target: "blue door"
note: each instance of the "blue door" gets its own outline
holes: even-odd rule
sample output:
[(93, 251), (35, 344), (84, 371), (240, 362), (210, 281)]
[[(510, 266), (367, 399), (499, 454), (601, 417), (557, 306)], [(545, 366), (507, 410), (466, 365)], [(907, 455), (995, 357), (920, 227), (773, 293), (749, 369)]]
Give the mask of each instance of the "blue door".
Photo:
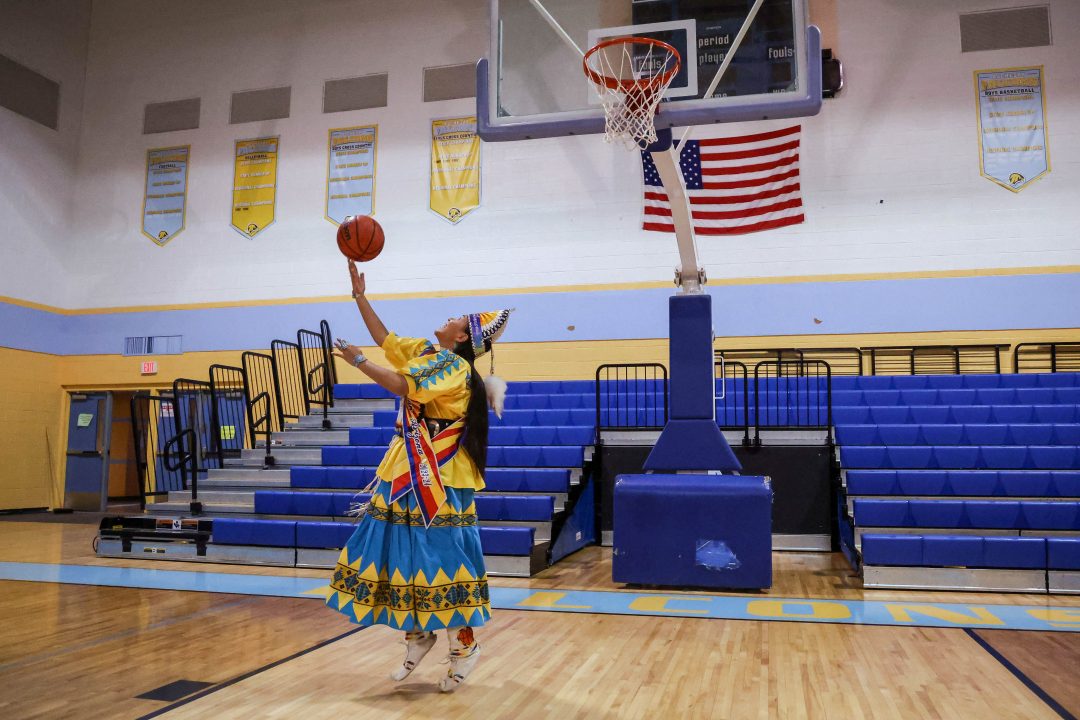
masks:
[(102, 512), (106, 511), (108, 487), (108, 446), (111, 423), (111, 396), (107, 393), (72, 393), (70, 404), (65, 482), (65, 507), (69, 509)]

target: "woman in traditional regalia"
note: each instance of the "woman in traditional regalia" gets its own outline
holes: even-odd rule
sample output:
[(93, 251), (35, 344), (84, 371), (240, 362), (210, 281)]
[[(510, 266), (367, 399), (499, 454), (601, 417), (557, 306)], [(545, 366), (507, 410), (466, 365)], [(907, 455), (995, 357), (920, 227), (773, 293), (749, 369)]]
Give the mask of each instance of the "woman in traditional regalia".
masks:
[(473, 631), (490, 619), (489, 592), (473, 496), (483, 488), (487, 449), (489, 398), (499, 414), (506, 384), (493, 375), (482, 381), (473, 362), (488, 351), (506, 327), (510, 310), (454, 317), (434, 332), (439, 347), (424, 339), (402, 338), (387, 330), (365, 296), (366, 281), (350, 260), (353, 296), (373, 341), (383, 349), (390, 369), (368, 361), (359, 348), (339, 340), (337, 355), (384, 388), (402, 398), (396, 434), (378, 468), (358, 525), (339, 556), (326, 603), (360, 625), (384, 624), (404, 632), (407, 649), (403, 664), (390, 674), (393, 680), (404, 680), (436, 643), (436, 630), (446, 628), (450, 646), (448, 675), (438, 683), (442, 692), (454, 691), (475, 667), (481, 650)]

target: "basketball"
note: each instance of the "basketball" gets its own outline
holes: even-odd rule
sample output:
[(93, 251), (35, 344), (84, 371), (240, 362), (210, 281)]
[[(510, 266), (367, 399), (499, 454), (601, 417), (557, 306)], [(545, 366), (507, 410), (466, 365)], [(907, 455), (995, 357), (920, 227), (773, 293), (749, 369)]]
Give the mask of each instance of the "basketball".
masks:
[(384, 233), (379, 223), (370, 216), (348, 216), (338, 227), (337, 236), (338, 247), (345, 256), (357, 262), (365, 262), (373, 260), (381, 253), (384, 245)]

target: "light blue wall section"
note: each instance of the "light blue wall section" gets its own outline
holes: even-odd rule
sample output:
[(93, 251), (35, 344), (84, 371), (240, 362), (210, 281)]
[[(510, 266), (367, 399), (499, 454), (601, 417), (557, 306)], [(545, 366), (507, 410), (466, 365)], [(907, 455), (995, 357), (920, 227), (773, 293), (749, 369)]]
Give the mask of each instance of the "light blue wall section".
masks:
[[(714, 320), (718, 336), (794, 335), (1062, 328), (1080, 328), (1080, 273), (981, 277), (737, 285), (709, 288), (714, 300)], [(64, 355), (120, 354), (126, 335), (182, 335), (184, 352), (267, 348), (271, 339), (293, 339), (297, 328), (317, 329), (320, 319), (328, 320), (334, 334), (362, 345), (368, 338), (353, 304), (345, 302), (143, 312), (110, 312), (67, 316), (0, 302), (0, 346)], [(547, 293), (382, 301), (376, 305), (387, 326), (400, 334), (427, 337), (449, 316), (513, 306), (517, 310), (502, 340), (522, 342), (666, 338), (669, 289), (639, 290)]]

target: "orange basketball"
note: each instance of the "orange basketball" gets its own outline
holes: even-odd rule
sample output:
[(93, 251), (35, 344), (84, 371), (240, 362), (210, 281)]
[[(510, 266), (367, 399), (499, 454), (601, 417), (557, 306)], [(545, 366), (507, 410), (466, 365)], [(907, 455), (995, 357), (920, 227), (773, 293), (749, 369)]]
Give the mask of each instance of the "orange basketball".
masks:
[(346, 257), (358, 262), (366, 262), (374, 259), (380, 254), (383, 248), (385, 239), (383, 229), (371, 216), (348, 216), (339, 226), (337, 233), (337, 241), (339, 249)]

